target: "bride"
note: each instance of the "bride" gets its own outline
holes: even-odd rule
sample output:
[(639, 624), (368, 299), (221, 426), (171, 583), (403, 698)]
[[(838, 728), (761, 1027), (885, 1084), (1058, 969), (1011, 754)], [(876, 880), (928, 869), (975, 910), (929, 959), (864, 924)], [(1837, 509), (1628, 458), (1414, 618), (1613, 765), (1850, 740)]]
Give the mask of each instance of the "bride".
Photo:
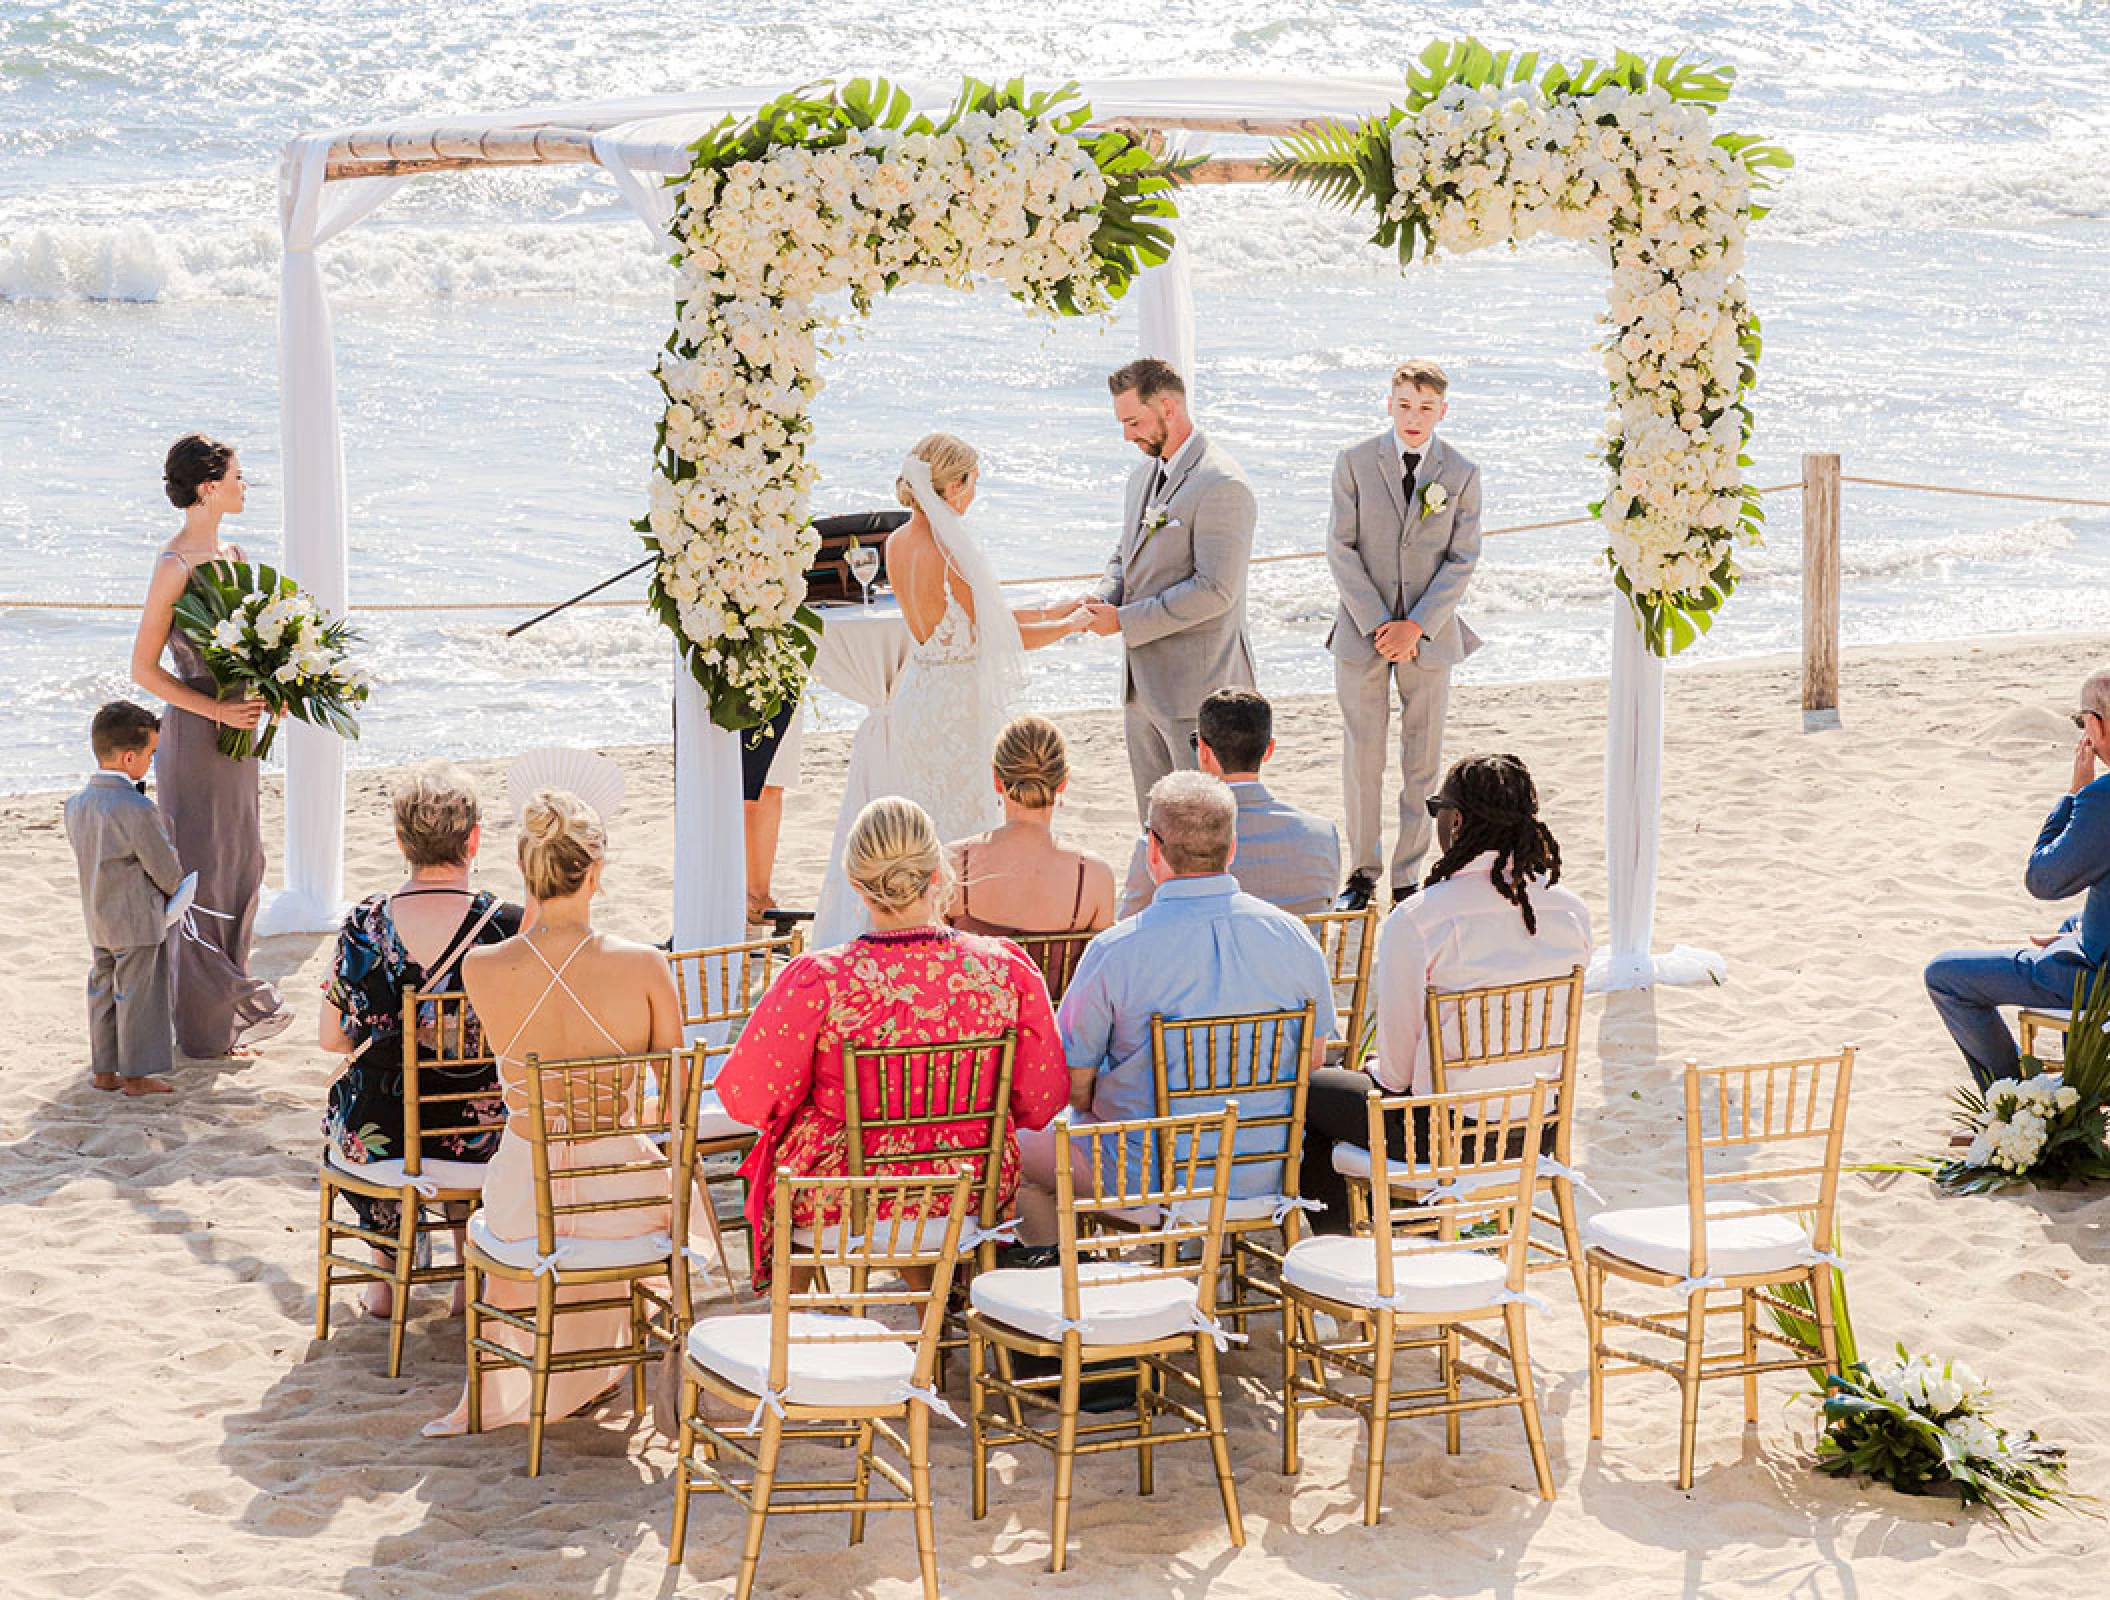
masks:
[[(961, 519), (975, 498), (979, 470), (976, 450), (955, 436), (935, 432), (918, 441), (904, 461), (895, 491), (912, 515), (885, 543), (885, 566), (914, 645), (883, 706), (873, 713), (853, 749), (842, 812), (845, 821), (882, 793), (903, 795), (925, 808), (946, 842), (982, 833), (1000, 821), (987, 773), (991, 750), (1026, 687), (1025, 653), (1084, 630), (1089, 616), (1081, 607), (1054, 606), (1013, 609), (1006, 605), (993, 567)], [(813, 935), (816, 948), (842, 942), (859, 932), (861, 904), (849, 890), (841, 868), (844, 827), (840, 822)]]

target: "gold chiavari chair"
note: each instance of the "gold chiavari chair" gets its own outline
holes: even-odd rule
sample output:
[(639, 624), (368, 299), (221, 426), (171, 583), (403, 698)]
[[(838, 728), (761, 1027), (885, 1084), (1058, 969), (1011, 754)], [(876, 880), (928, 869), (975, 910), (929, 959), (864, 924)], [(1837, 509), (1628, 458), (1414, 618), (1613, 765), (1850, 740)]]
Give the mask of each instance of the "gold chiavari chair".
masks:
[[(1335, 1405), (1358, 1413), (1367, 1431), (1364, 1523), (1379, 1522), (1389, 1423), (1402, 1419), (1443, 1414), (1448, 1453), (1459, 1452), (1464, 1411), (1515, 1406), (1521, 1415), (1541, 1498), (1555, 1495), (1530, 1365), (1525, 1316), (1528, 1228), (1545, 1119), (1546, 1082), (1534, 1079), (1528, 1086), (1428, 1097), (1369, 1095), (1368, 1128), (1373, 1166), (1369, 1224), (1355, 1235), (1309, 1237), (1291, 1248), (1283, 1261), (1284, 1472), (1299, 1471), (1298, 1419), (1305, 1410)], [(1407, 1217), (1396, 1212), (1385, 1147), (1386, 1119), (1421, 1117), (1427, 1130), (1429, 1187)], [(1418, 1349), (1438, 1357), (1434, 1384), (1400, 1388), (1398, 1355)], [(1321, 1337), (1317, 1312), (1327, 1312), (1338, 1332)], [(1477, 1359), (1483, 1350), (1507, 1366), (1507, 1373)], [(1467, 1377), (1490, 1392), (1466, 1394)], [(1500, 1337), (1475, 1324), (1500, 1321)]]
[[(1552, 1207), (1533, 1206), (1530, 1264), (1533, 1272), (1567, 1267), (1580, 1305), (1585, 1291), (1574, 1189), (1588, 1183), (1571, 1162), (1573, 1112), (1580, 1047), (1584, 970), (1579, 965), (1560, 977), (1466, 990), (1427, 992), (1425, 1021), (1434, 1094), (1460, 1092), (1479, 1083), (1510, 1087), (1533, 1075), (1549, 1083), (1548, 1140), (1538, 1168), (1539, 1195)], [(1352, 1221), (1367, 1213), (1371, 1165), (1368, 1153), (1351, 1145), (1336, 1145), (1333, 1166), (1346, 1182)], [(1430, 1180), (1411, 1164), (1393, 1164), (1392, 1181), (1405, 1198)]]
[(1238, 1146), (1231, 1155), (1231, 1193), (1225, 1212), (1230, 1294), (1220, 1308), (1221, 1319), (1243, 1331), (1248, 1316), (1277, 1306), (1281, 1251), (1265, 1247), (1264, 1236), (1278, 1233), (1285, 1251), (1303, 1232), (1299, 1180), (1312, 1049), (1316, 1034), (1316, 1003), (1308, 1001), (1302, 1009), (1173, 1020), (1153, 1015), (1151, 1033), (1156, 1114), (1161, 1118), (1210, 1112), (1235, 1099), (1240, 1111)]
[[(868, 1511), (911, 1510), (925, 1600), (938, 1598), (929, 1441), (931, 1411), (953, 1417), (933, 1384), (944, 1306), (970, 1205), (974, 1174), (965, 1166), (953, 1173), (880, 1177), (800, 1177), (780, 1170), (773, 1185), (773, 1274), (768, 1312), (702, 1319), (687, 1334), (669, 1564), (683, 1561), (692, 1492), (725, 1492), (748, 1510), (734, 1595), (750, 1596), (769, 1515), (847, 1511), (852, 1545), (862, 1541)], [(848, 1477), (787, 1481), (778, 1476), (784, 1443), (805, 1440), (844, 1441), (856, 1451)], [(852, 1228), (793, 1229), (794, 1210), (858, 1219)], [(871, 1317), (870, 1311), (910, 1305), (920, 1312), (913, 1335)], [(744, 1425), (712, 1420), (701, 1403), (704, 1396), (750, 1412)], [(876, 1277), (921, 1278), (927, 1272), (930, 1287), (871, 1287)]]
[[(2018, 1014), (2020, 1055), (2036, 1058), (2049, 1071), (2059, 1071), (2063, 1064), (2064, 1043), (2072, 1021), (2072, 1011), (2024, 1007)], [(2061, 1056), (2047, 1059), (2043, 1052), (2041, 1041), (2046, 1038), (2055, 1038), (2060, 1042)]]
[(1315, 913), (1301, 919), (1323, 953), (1334, 992), (1338, 1037), (1328, 1045), (1327, 1065), (1358, 1065), (1364, 1050), (1370, 1003), (1370, 975), (1380, 918), (1378, 908), (1373, 905), (1357, 911)]
[[(686, 1251), (696, 1103), (701, 1081), (700, 1051), (678, 1050), (562, 1061), (525, 1060), (526, 1106), (513, 1123), (530, 1145), (536, 1230), (533, 1239), (503, 1240), (491, 1233), (484, 1211), (471, 1219), (465, 1256), (467, 1272), (468, 1432), (482, 1431), (482, 1374), (510, 1365), (530, 1373), (529, 1476), (540, 1474), (550, 1376), (553, 1372), (627, 1365), (632, 1369), (634, 1405), (642, 1413), (647, 1403), (647, 1367), (686, 1334), (690, 1302)], [(626, 1309), (629, 1337), (621, 1344), (559, 1353), (553, 1346), (560, 1318), (584, 1312)], [(526, 1311), (494, 1304), (483, 1295), (488, 1278), (533, 1285), (536, 1304)], [(486, 1335), (486, 1323), (501, 1323), (529, 1340), (526, 1351)], [(575, 1233), (572, 1223), (593, 1218), (596, 1233)], [(626, 1232), (607, 1230), (608, 1219), (625, 1217)]]
[[(1220, 1329), (1213, 1316), (1237, 1116), (1235, 1102), (1215, 1114), (1057, 1127), (1055, 1158), (1060, 1264), (1039, 1269), (1005, 1268), (978, 1274), (970, 1288), (968, 1317), (974, 1518), (986, 1516), (989, 1450), (1015, 1441), (1047, 1449), (1055, 1459), (1050, 1571), (1065, 1569), (1074, 1470), (1077, 1456), (1136, 1450), (1140, 1492), (1152, 1492), (1154, 1450), (1168, 1444), (1205, 1440), (1210, 1445), (1232, 1545), (1243, 1546), (1244, 1536), (1223, 1420), (1217, 1340), (1241, 1337)], [(1134, 1382), (1134, 1416), (1082, 1421), (1080, 1394), (1087, 1361), (1096, 1382)], [(1104, 1228), (1118, 1214), (1156, 1216), (1156, 1226)], [(1025, 1375), (1016, 1366), (1019, 1356), (1057, 1365), (1052, 1373)], [(1082, 1182), (1073, 1167), (1073, 1150), (1081, 1145), (1087, 1173)]]
[[(387, 1375), (399, 1377), (411, 1286), (462, 1281), (462, 1262), (417, 1265), (420, 1242), (441, 1230), (461, 1228), (482, 1194), (483, 1164), (425, 1157), (423, 1146), (427, 1136), (473, 1131), (495, 1134), (503, 1127), (504, 1109), (490, 1052), (469, 1047), (476, 1020), (462, 991), (405, 992), (403, 1019), (403, 1144), (400, 1158), (359, 1164), (343, 1161), (334, 1145), (327, 1145), (319, 1171), (320, 1210), (315, 1336), (329, 1338), (332, 1288), (347, 1282), (386, 1282), (392, 1285)], [(338, 1218), (336, 1201), (343, 1193), (397, 1202), (400, 1221), (393, 1233)], [(340, 1252), (340, 1243), (351, 1238), (392, 1253), (392, 1266)]]
[[(996, 1241), (1004, 1234), (1001, 1206), (1002, 1161), (1010, 1125), (1010, 1100), (1016, 1048), (1015, 1029), (993, 1037), (943, 1043), (913, 1043), (844, 1053), (846, 1145), (851, 1176), (892, 1177), (964, 1164), (973, 1176), (973, 1212), (961, 1236), (961, 1252), (983, 1269), (993, 1266)], [(870, 1072), (877, 1100), (867, 1100), (865, 1078)]]
[[(1637, 1371), (1665, 1372), (1678, 1382), (1681, 1400), (1678, 1488), (1692, 1484), (1700, 1384), (1712, 1378), (1742, 1378), (1747, 1426), (1758, 1421), (1757, 1379), (1763, 1372), (1838, 1369), (1831, 1274), (1839, 1260), (1831, 1250), (1837, 1183), (1854, 1056), (1850, 1045), (1836, 1055), (1705, 1069), (1688, 1062), (1684, 1082), (1685, 1204), (1599, 1211), (1584, 1226), (1591, 1438), (1601, 1439), (1604, 1379)], [(1815, 1345), (1760, 1323), (1766, 1307), (1809, 1314), (1780, 1300), (1776, 1290), (1791, 1283), (1806, 1289), (1816, 1328)], [(1676, 1298), (1667, 1309), (1640, 1312), (1610, 1309), (1606, 1293), (1613, 1279), (1669, 1292)], [(1616, 1347), (1608, 1341), (1615, 1326), (1676, 1346), (1673, 1357)], [(1741, 1337), (1734, 1346), (1707, 1344), (1708, 1316), (1736, 1317)], [(1762, 1359), (1761, 1340), (1784, 1347), (1788, 1355)], [(1739, 1188), (1758, 1198), (1721, 1198)]]
[[(744, 1192), (734, 1169), (754, 1143), (755, 1131), (735, 1121), (725, 1110), (711, 1086), (737, 1032), (781, 970), (803, 951), (804, 930), (795, 923), (770, 936), (731, 944), (670, 952), (667, 958), (677, 989), (686, 1039), (705, 1044), (704, 1078), (698, 1101), (695, 1177), (721, 1267), (729, 1279), (733, 1270), (723, 1248), (724, 1232), (749, 1232), (743, 1208)], [(749, 1267), (754, 1266), (750, 1237)]]
[(1032, 934), (1017, 936), (1014, 941), (1031, 957), (1042, 973), (1052, 1001), (1059, 1004), (1087, 947), (1096, 935), (1089, 933), (1062, 933), (1058, 934)]

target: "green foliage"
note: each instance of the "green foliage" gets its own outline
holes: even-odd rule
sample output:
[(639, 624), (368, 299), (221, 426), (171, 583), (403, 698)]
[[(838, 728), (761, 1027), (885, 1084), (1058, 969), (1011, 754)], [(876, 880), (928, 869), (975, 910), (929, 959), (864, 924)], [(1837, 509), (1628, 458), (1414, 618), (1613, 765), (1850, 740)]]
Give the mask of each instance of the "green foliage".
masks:
[[(1785, 1336), (1809, 1348), (1822, 1348), (1812, 1298), (1807, 1283), (1793, 1283), (1780, 1286), (1771, 1293), (1785, 1305), (1769, 1305), (1767, 1309), (1775, 1326)], [(1829, 1284), (1829, 1302), (1836, 1348), (1841, 1366), (1850, 1367), (1859, 1361), (1858, 1345), (1852, 1322), (1844, 1272), (1833, 1269), (1821, 1275)], [(1820, 1362), (1807, 1367), (1813, 1383), (1821, 1389), (1830, 1375)], [(1836, 1254), (1838, 1246), (1836, 1233), (1831, 1247)]]
[[(301, 594), (296, 581), (267, 565), (242, 561), (212, 561), (199, 566), (173, 605), (172, 625), (197, 647), (223, 693), (228, 690), (263, 701), (267, 716), (257, 729), (222, 726), (215, 742), (222, 753), (236, 759), (268, 757), (280, 722), (288, 716), (328, 729), (342, 738), (356, 740), (361, 732), (353, 709), (369, 697), (363, 681), (353, 684), (307, 679), (285, 684), (276, 673), (295, 657), (297, 633), (288, 627), (274, 647), (253, 639), (240, 650), (227, 650), (212, 642), (212, 632), (223, 622), (253, 605)], [(346, 656), (361, 637), (346, 620), (324, 620), (313, 643), (334, 656)]]

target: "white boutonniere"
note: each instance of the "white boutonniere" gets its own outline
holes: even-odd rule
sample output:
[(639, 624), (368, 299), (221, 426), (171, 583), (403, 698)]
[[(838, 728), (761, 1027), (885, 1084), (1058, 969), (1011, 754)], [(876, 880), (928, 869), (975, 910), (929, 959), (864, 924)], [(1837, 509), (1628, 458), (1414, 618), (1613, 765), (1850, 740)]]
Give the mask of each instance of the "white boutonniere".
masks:
[(1421, 497), (1423, 516), (1432, 516), (1442, 511), (1449, 503), (1449, 494), (1440, 482), (1433, 481), (1424, 486)]
[(1141, 537), (1136, 548), (1139, 554), (1156, 534), (1166, 528), (1179, 525), (1177, 519), (1172, 517), (1167, 507), (1160, 506), (1146, 509), (1141, 521)]

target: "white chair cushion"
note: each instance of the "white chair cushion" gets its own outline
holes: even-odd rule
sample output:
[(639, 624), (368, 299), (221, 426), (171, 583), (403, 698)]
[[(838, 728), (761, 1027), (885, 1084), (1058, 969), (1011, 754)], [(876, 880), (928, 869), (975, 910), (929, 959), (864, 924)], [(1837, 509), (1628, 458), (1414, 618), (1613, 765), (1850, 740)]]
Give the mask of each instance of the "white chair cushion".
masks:
[[(645, 1265), (668, 1258), (674, 1249), (669, 1235), (663, 1232), (637, 1236), (615, 1237), (566, 1236), (558, 1238), (554, 1265), (560, 1277), (566, 1269), (578, 1271)], [(538, 1264), (537, 1241), (532, 1237), (521, 1240), (501, 1239), (492, 1232), (485, 1212), (472, 1216), (467, 1227), (469, 1241), (491, 1259), (519, 1270), (534, 1271)]]
[(700, 1140), (712, 1140), (754, 1135), (756, 1130), (734, 1118), (724, 1107), (719, 1095), (713, 1090), (706, 1089), (700, 1093), (698, 1102), (697, 1135)]
[[(1335, 1143), (1332, 1153), (1332, 1168), (1338, 1175), (1368, 1181), (1374, 1168), (1370, 1152), (1362, 1147), (1345, 1143)], [(1415, 1190), (1433, 1188), (1438, 1180), (1428, 1166), (1406, 1166), (1394, 1163), (1388, 1165), (1389, 1186), (1396, 1190)], [(1516, 1180), (1512, 1170), (1461, 1174), (1458, 1180), (1461, 1190), (1468, 1193), (1476, 1188), (1512, 1185)]]
[[(900, 1402), (913, 1379), (915, 1351), (901, 1333), (871, 1319), (849, 1315), (791, 1312), (788, 1318), (788, 1330), (797, 1337), (884, 1336), (884, 1340), (866, 1343), (791, 1344), (784, 1401), (816, 1407), (836, 1405), (854, 1408)], [(771, 1350), (771, 1318), (767, 1313), (706, 1318), (693, 1326), (687, 1340), (688, 1359), (758, 1398), (767, 1387)]]
[[(1272, 1219), (1277, 1209), (1284, 1205), (1284, 1197), (1273, 1193), (1226, 1200), (1224, 1216), (1227, 1223)], [(1104, 1215), (1146, 1229), (1155, 1229), (1162, 1225), (1163, 1207), (1153, 1205), (1107, 1211)], [(1176, 1226), (1201, 1226), (1206, 1224), (1209, 1205), (1205, 1199), (1177, 1202), (1173, 1208)]]
[[(1729, 1276), (1778, 1271), (1806, 1264), (1811, 1248), (1811, 1237), (1795, 1218), (1778, 1214), (1742, 1216), (1755, 1208), (1749, 1202), (1729, 1201), (1710, 1212), (1706, 1227), (1708, 1273)], [(1581, 1235), (1584, 1245), (1658, 1272), (1683, 1276), (1689, 1274), (1690, 1213), (1686, 1205), (1600, 1211), (1582, 1224)]]
[[(1475, 1250), (1417, 1251), (1412, 1242), (1395, 1242), (1393, 1310), (1414, 1313), (1439, 1314), (1480, 1310), (1497, 1303), (1506, 1283), (1504, 1263), (1497, 1257)], [(1283, 1284), (1341, 1303), (1369, 1307), (1378, 1306), (1376, 1241), (1367, 1237), (1317, 1236), (1300, 1241), (1283, 1257)]]
[(486, 1170), (485, 1164), (429, 1158), (421, 1159), (419, 1179), (413, 1180), (406, 1176), (404, 1162), (400, 1160), (359, 1163), (348, 1161), (335, 1143), (325, 1143), (326, 1163), (334, 1170), (370, 1184), (401, 1188), (415, 1182), (450, 1191), (481, 1192)]
[[(1197, 1285), (1192, 1279), (1145, 1276), (1156, 1270), (1123, 1262), (1080, 1262), (1080, 1341), (1087, 1346), (1145, 1343), (1192, 1331), (1196, 1325)], [(1057, 1342), (1063, 1338), (1062, 1281), (1060, 1266), (1035, 1269), (1001, 1269), (975, 1276), (970, 1288), (970, 1306), (987, 1318), (1034, 1337)]]

